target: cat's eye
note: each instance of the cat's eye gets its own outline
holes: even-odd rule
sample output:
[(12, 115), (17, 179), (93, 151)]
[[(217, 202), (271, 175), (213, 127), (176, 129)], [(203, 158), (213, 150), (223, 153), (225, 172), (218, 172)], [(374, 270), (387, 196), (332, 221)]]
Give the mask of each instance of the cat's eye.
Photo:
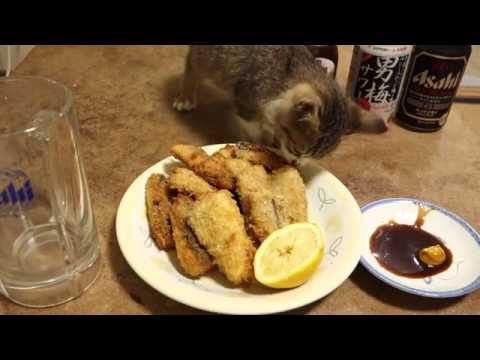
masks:
[(315, 106), (313, 103), (302, 101), (301, 101), (295, 105), (295, 110), (297, 114), (303, 116), (309, 114), (314, 114), (315, 112)]

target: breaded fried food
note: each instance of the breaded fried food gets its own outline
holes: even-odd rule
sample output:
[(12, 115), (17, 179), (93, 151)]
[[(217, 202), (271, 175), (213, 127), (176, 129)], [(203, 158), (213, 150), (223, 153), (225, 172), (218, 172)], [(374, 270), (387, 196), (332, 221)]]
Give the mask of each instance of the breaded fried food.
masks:
[(236, 145), (227, 145), (210, 156), (204, 150), (199, 147), (191, 145), (176, 145), (171, 148), (171, 152), (174, 157), (184, 162), (193, 171), (212, 185), (220, 189), (233, 190), (235, 185), (234, 175), (227, 167), (225, 161), (228, 159), (240, 159), (245, 160), (254, 165), (260, 165), (264, 167), (269, 171), (275, 170), (287, 164), (285, 160), (269, 150), (261, 146), (243, 142)]
[(247, 143), (241, 143), (234, 145), (227, 145), (210, 156), (201, 148), (188, 145), (176, 145), (171, 150), (173, 155), (186, 164), (188, 168), (177, 168), (173, 170), (168, 180), (162, 175), (153, 175), (148, 179), (146, 189), (147, 213), (151, 234), (160, 249), (175, 248), (180, 265), (185, 273), (194, 278), (198, 278), (212, 269), (216, 265), (232, 284), (237, 285), (248, 282), (253, 278), (253, 262), (256, 246), (278, 228), (294, 223), (307, 221), (307, 204), (303, 179), (297, 169), (275, 154), (260, 146)]
[(187, 224), (187, 220), (192, 211), (194, 201), (185, 195), (178, 195), (172, 203), (171, 221), (177, 257), (184, 272), (193, 278), (197, 278), (211, 270), (214, 266), (212, 260), (206, 251), (201, 247), (191, 229)]
[(170, 204), (168, 196), (168, 188), (169, 190), (168, 180), (163, 175), (153, 174), (148, 178), (146, 186), (146, 204), (147, 214), (150, 231), (151, 236), (160, 249), (169, 249), (174, 247), (174, 240), (173, 242), (170, 220)]
[(245, 142), (241, 142), (235, 145), (227, 145), (212, 155), (212, 157), (221, 156), (227, 159), (232, 158), (236, 158), (246, 160), (252, 164), (264, 166), (267, 170), (271, 171), (288, 164), (285, 160), (266, 148), (261, 146)]
[(228, 144), (220, 149), (213, 153), (212, 156), (213, 157), (221, 161), (225, 159), (236, 158), (236, 152), (237, 146)]
[(226, 169), (223, 159), (209, 156), (204, 150), (197, 146), (180, 144), (172, 147), (171, 152), (174, 157), (182, 161), (192, 170), (198, 175), (204, 179), (209, 183), (221, 189), (233, 189), (234, 183), (233, 175)]
[(261, 242), (271, 233), (279, 227), (279, 219), (274, 204), (272, 190), (270, 183), (270, 177), (263, 166), (259, 165), (251, 165), (248, 161), (241, 159), (226, 159), (227, 168), (234, 174), (236, 181), (235, 193), (239, 196), (241, 209), (246, 219), (248, 232), (256, 241)]
[(204, 180), (198, 176), (192, 171), (186, 168), (176, 168), (172, 173), (169, 179), (169, 184), (171, 189), (177, 190), (179, 193), (184, 194), (196, 199), (202, 196), (202, 195), (216, 191), (216, 189), (210, 185)]
[(279, 220), (279, 226), (282, 227), (289, 224), (301, 222), (305, 222), (308, 220), (307, 211), (307, 202), (305, 194), (306, 192), (304, 182), (300, 174), (296, 168), (292, 166), (284, 166), (276, 170), (274, 170), (270, 178), (275, 209)]
[(236, 145), (236, 157), (242, 159), (246, 160), (254, 164), (261, 165), (265, 167), (269, 170), (274, 170), (288, 164), (285, 160), (271, 151), (259, 145), (243, 142)]
[(307, 203), (305, 193), (305, 185), (297, 169), (292, 166), (285, 165), (273, 171), (271, 175), (267, 174), (263, 166), (253, 165), (244, 159), (226, 159), (227, 168), (233, 173), (236, 181), (235, 193), (239, 196), (241, 209), (246, 219), (248, 232), (256, 241), (261, 242), (276, 229), (292, 223), (307, 221)]
[(229, 281), (236, 285), (250, 281), (253, 277), (253, 262), (255, 251), (253, 244), (246, 233), (244, 220), (237, 205), (230, 192), (225, 190), (221, 190), (207, 195), (194, 203), (192, 213), (188, 220), (189, 224), (201, 245), (205, 247), (208, 252), (213, 258), (214, 262)]

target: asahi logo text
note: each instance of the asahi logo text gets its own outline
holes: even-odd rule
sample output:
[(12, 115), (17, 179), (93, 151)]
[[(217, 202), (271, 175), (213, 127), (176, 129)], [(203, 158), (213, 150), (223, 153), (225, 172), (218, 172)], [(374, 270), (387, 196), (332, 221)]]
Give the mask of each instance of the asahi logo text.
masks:
[(438, 79), (435, 75), (431, 75), (427, 69), (415, 75), (412, 80), (413, 83), (424, 87), (428, 89), (431, 88), (438, 90), (446, 90), (451, 89), (455, 89), (460, 80), (462, 72), (458, 72), (455, 76), (452, 72), (446, 76)]

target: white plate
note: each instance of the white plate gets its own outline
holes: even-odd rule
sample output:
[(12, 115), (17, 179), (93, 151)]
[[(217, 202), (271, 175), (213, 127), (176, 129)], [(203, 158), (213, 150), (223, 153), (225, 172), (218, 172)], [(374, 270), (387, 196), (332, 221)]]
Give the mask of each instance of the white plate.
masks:
[(406, 292), (425, 297), (444, 298), (462, 296), (480, 288), (480, 235), (462, 218), (439, 206), (423, 201), (407, 198), (390, 198), (376, 201), (366, 205), (362, 208), (364, 223), (369, 238), (378, 226), (388, 223), (390, 219), (398, 223), (413, 225), (417, 216), (418, 205), (422, 205), (432, 209), (425, 218), (425, 222), (422, 229), (440, 238), (451, 251), (453, 256), (452, 265), (445, 271), (430, 277), (419, 279), (405, 278), (392, 273), (381, 266), (371, 253), (369, 247), (366, 247), (360, 262), (375, 276), (388, 284)]
[[(167, 252), (158, 250), (150, 237), (145, 204), (145, 185), (148, 178), (152, 173), (168, 174), (169, 167), (179, 162), (172, 157), (168, 157), (147, 170), (133, 182), (121, 200), (116, 219), (116, 233), (121, 250), (128, 263), (139, 276), (151, 286), (163, 294), (177, 301), (196, 308), (212, 312), (231, 314), (266, 314), (286, 311), (309, 304), (325, 296), (334, 290), (346, 280), (358, 264), (366, 239), (361, 220), (361, 212), (354, 198), (342, 183), (330, 173), (316, 166), (308, 165), (300, 170), (306, 183), (309, 220), (323, 227), (326, 234), (326, 254), (317, 271), (309, 281), (298, 288), (280, 291), (266, 288), (256, 282), (247, 288), (237, 288), (230, 286), (221, 273), (215, 271), (196, 280), (184, 276), (179, 270), (179, 265), (174, 251)], [(225, 145), (211, 145), (203, 148), (211, 154)]]

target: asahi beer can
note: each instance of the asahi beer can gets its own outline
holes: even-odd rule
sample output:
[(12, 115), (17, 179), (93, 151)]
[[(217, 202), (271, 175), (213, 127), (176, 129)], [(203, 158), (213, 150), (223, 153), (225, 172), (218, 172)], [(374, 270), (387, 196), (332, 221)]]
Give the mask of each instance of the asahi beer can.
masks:
[(413, 45), (356, 45), (354, 49), (350, 69), (347, 85), (347, 94), (353, 98), (359, 106), (378, 115), (387, 123), (393, 115), (396, 110), (404, 79), (407, 67), (413, 47)]
[(396, 119), (399, 124), (409, 129), (417, 131), (438, 131), (446, 124), (452, 105), (468, 63), (472, 49), (471, 45), (416, 45), (405, 77), (405, 82), (396, 115)]

